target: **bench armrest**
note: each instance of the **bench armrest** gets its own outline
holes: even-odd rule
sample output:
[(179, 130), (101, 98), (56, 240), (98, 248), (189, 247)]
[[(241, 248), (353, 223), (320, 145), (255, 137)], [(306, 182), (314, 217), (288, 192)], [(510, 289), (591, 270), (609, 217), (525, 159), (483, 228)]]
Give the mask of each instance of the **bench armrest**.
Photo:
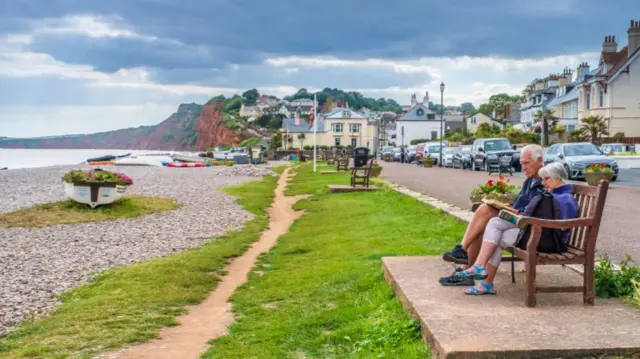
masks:
[(549, 220), (525, 216), (520, 216), (514, 215), (519, 218), (517, 218), (517, 222), (516, 224), (518, 228), (523, 228), (529, 225), (533, 225), (546, 228), (561, 229), (571, 229), (577, 227), (587, 226), (591, 226), (593, 222), (593, 218), (591, 217), (573, 219), (565, 220)]

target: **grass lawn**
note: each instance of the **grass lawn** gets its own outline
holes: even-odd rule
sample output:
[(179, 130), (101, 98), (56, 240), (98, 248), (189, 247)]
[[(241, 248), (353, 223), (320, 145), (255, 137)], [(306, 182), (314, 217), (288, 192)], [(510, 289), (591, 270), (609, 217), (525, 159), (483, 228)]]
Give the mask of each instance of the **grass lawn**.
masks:
[(0, 214), (0, 227), (42, 227), (60, 224), (72, 224), (88, 222), (99, 222), (123, 218), (131, 218), (158, 212), (162, 212), (176, 209), (181, 206), (173, 199), (145, 196), (127, 196), (116, 202), (106, 205), (102, 205), (93, 209), (87, 205), (68, 200), (38, 205), (12, 212)]
[(388, 189), (377, 192), (337, 194), (329, 194), (326, 188), (327, 184), (349, 184), (349, 174), (331, 175), (313, 174), (311, 164), (299, 167), (297, 175), (287, 190), (288, 195), (308, 193), (314, 196), (298, 203), (296, 207), (307, 211), (270, 252), (262, 257), (257, 269), (262, 273), (251, 273), (249, 282), (240, 288), (232, 298), (237, 322), (232, 325), (229, 335), (214, 340), (205, 358), (425, 358), (430, 352), (421, 339), (419, 324), (411, 319), (395, 298), (391, 288), (383, 279), (380, 258), (384, 256), (415, 255), (439, 255), (461, 239), (465, 225), (439, 211), (425, 205), (412, 198), (400, 195)]
[(175, 317), (184, 313), (184, 306), (201, 302), (216, 285), (218, 276), (229, 259), (240, 255), (257, 239), (268, 224), (265, 210), (272, 202), (278, 177), (265, 177), (263, 181), (246, 183), (240, 186), (227, 188), (226, 192), (237, 197), (244, 208), (257, 216), (242, 229), (228, 234), (199, 248), (154, 260), (104, 272), (89, 284), (75, 289), (62, 296), (63, 303), (50, 315), (34, 323), (25, 323), (0, 339), (0, 358), (92, 358), (95, 354), (120, 347), (126, 344), (145, 341), (157, 336), (159, 328), (175, 325)]

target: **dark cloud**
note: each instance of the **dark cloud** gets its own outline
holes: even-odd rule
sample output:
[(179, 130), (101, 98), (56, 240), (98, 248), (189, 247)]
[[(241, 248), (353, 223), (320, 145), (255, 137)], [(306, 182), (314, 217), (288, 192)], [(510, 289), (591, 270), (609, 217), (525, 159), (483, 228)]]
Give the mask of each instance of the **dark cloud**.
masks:
[(36, 49), (47, 52), (62, 60), (74, 63), (89, 63), (105, 71), (134, 66), (144, 66), (170, 69), (181, 68), (222, 68), (231, 63), (249, 64), (259, 62), (264, 54), (281, 55), (334, 55), (352, 59), (370, 57), (401, 58), (426, 56), (495, 55), (525, 57), (553, 55), (570, 51), (593, 51), (600, 38), (608, 34), (624, 35), (630, 14), (637, 14), (640, 8), (639, 0), (619, 0), (606, 6), (606, 16), (602, 16), (602, 4), (593, 0), (541, 0), (530, 4), (522, 1), (498, 0), (487, 2), (463, 0), (453, 3), (429, 0), (399, 0), (392, 2), (327, 0), (322, 3), (296, 0), (239, 0), (233, 1), (185, 0), (122, 0), (100, 1), (66, 0), (0, 0), (0, 31), (24, 30), (24, 21), (78, 14), (118, 15), (139, 33), (159, 37), (159, 42), (136, 39), (107, 39), (95, 40), (56, 36), (38, 39)]

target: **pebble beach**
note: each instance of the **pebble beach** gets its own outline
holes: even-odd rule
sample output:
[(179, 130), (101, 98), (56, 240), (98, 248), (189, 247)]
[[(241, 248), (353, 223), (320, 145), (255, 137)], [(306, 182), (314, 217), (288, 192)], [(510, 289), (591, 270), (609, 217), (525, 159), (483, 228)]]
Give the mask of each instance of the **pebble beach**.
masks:
[[(216, 189), (275, 174), (266, 166), (244, 166), (176, 169), (152, 167), (129, 167), (111, 168), (105, 165), (104, 169), (121, 171), (134, 179), (134, 183), (126, 193), (173, 198), (182, 206), (177, 210), (138, 217), (104, 222), (61, 225), (39, 228), (0, 228), (0, 336), (12, 326), (29, 317), (45, 314), (58, 303), (54, 296), (88, 281), (96, 273), (102, 270), (155, 258), (199, 246), (230, 229), (237, 229), (253, 216), (238, 205), (233, 197), (221, 193)], [(57, 166), (41, 168), (19, 169), (0, 172), (0, 212), (10, 212), (38, 204), (54, 202), (65, 199), (61, 178), (69, 169), (90, 168), (86, 166)]]

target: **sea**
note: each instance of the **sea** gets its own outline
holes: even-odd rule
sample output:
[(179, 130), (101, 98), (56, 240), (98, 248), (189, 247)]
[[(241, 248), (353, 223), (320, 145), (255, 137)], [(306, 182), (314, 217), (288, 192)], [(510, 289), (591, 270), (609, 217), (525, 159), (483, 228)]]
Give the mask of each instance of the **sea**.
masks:
[(0, 169), (7, 167), (9, 170), (23, 168), (45, 167), (59, 165), (77, 165), (84, 162), (88, 159), (108, 155), (122, 155), (130, 153), (138, 155), (147, 154), (156, 154), (169, 153), (170, 151), (129, 150), (89, 149), (0, 149)]

